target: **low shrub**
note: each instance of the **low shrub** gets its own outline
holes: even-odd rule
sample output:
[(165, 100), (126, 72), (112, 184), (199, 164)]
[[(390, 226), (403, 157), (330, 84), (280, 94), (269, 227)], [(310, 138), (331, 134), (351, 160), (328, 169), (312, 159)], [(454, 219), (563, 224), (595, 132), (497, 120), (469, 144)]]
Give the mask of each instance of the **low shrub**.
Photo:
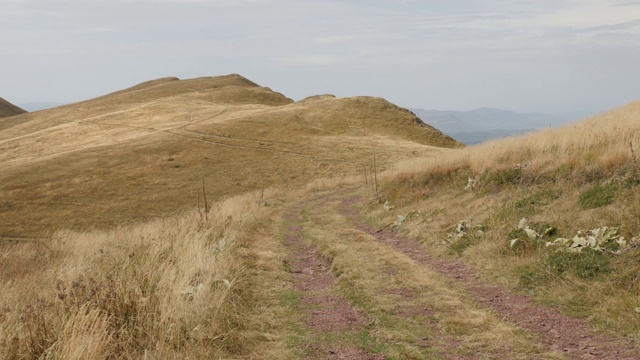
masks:
[(545, 248), (546, 242), (553, 237), (558, 235), (558, 230), (553, 226), (545, 222), (537, 222), (515, 229), (508, 234), (509, 244), (509, 248), (512, 253), (521, 256), (533, 253), (539, 249)]

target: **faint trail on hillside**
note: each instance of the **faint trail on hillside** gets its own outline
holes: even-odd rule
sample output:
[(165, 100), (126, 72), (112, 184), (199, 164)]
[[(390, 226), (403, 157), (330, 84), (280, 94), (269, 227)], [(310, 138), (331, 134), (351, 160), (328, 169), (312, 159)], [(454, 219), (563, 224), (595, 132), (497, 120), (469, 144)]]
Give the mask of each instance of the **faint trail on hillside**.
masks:
[[(167, 134), (172, 136), (179, 137), (203, 143), (235, 148), (247, 149), (265, 151), (316, 159), (328, 160), (341, 162), (346, 160), (327, 157), (287, 150), (276, 149), (264, 147), (234, 144), (206, 139), (201, 136), (191, 136), (177, 131), (187, 132), (191, 132), (187, 130), (176, 130), (172, 129), (166, 130), (126, 124), (114, 123), (106, 123), (86, 121), (82, 124), (92, 124), (97, 126), (101, 126), (124, 127), (147, 131)], [(207, 134), (210, 136), (215, 136), (217, 135)]]
[(406, 255), (415, 261), (449, 279), (452, 286), (460, 287), (469, 294), (478, 303), (495, 311), (513, 324), (535, 335), (543, 345), (549, 349), (563, 354), (569, 359), (635, 360), (640, 359), (640, 347), (629, 340), (596, 333), (592, 330), (586, 321), (563, 315), (553, 309), (532, 303), (530, 297), (513, 292), (480, 279), (475, 270), (461, 262), (456, 260), (438, 258), (428, 253), (423, 245), (414, 240), (403, 237), (391, 232), (378, 232), (369, 225), (363, 222), (354, 206), (363, 200), (358, 196), (353, 196), (342, 201), (341, 213), (349, 218), (356, 227)]
[(52, 131), (55, 131), (70, 127), (75, 124), (72, 122), (68, 122), (60, 124), (51, 127), (35, 131), (30, 133), (12, 137), (7, 139), (0, 139), (0, 145), (2, 145), (23, 139), (31, 137), (35, 135)]
[(180, 130), (185, 132), (192, 133), (198, 135), (202, 135), (225, 139), (230, 140), (242, 141), (256, 143), (270, 143), (277, 144), (290, 145), (299, 146), (299, 144), (291, 142), (278, 141), (272, 140), (265, 140), (250, 138), (234, 136), (235, 137), (229, 137), (222, 135), (214, 134), (201, 131), (185, 129), (184, 127), (181, 127)]
[[(183, 129), (191, 125), (198, 124), (198, 123), (213, 119), (224, 114), (228, 111), (228, 107), (224, 106), (226, 107), (221, 111), (211, 116), (207, 117), (203, 119), (192, 121), (184, 125), (177, 128), (178, 129)], [(190, 113), (190, 118), (192, 115), (192, 113)]]

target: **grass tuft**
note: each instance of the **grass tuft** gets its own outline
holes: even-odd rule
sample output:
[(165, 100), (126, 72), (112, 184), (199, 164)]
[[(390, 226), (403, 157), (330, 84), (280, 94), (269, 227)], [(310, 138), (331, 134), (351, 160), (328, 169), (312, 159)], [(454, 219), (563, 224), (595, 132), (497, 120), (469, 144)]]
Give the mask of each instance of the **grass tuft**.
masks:
[(615, 185), (611, 184), (605, 185), (597, 184), (579, 195), (579, 203), (582, 208), (587, 209), (593, 209), (605, 206), (613, 203), (615, 199), (615, 196), (617, 188)]
[(550, 254), (544, 261), (547, 268), (554, 274), (558, 276), (562, 276), (566, 274), (571, 274), (583, 279), (593, 278), (610, 272), (609, 264), (611, 255), (588, 248), (579, 253), (573, 253), (565, 251), (556, 251)]

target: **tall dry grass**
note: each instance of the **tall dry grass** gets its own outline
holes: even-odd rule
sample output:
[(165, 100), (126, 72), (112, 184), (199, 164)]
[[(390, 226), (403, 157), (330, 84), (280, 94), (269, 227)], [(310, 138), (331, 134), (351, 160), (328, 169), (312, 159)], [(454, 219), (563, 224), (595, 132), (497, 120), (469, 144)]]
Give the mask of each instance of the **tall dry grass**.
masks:
[(273, 210), (256, 205), (256, 194), (232, 198), (214, 205), (206, 222), (199, 212), (187, 212), (163, 220), (109, 231), (80, 233), (59, 230), (48, 244), (30, 243), (2, 245), (0, 259), (0, 358), (5, 359), (119, 359), (216, 358), (249, 354), (255, 341), (248, 334), (259, 320), (253, 312), (246, 267), (250, 265), (244, 249), (261, 223), (267, 220)]
[(413, 160), (402, 162), (391, 174), (427, 173), (437, 175), (446, 175), (459, 170), (469, 170), (472, 176), (515, 166), (525, 166), (532, 172), (543, 172), (553, 170), (563, 164), (571, 170), (576, 169), (601, 170), (607, 172), (632, 160), (631, 144), (638, 155), (640, 152), (640, 100), (615, 109), (604, 114), (558, 128), (551, 128), (526, 135), (497, 140), (476, 146), (439, 153), (435, 156), (417, 161)]

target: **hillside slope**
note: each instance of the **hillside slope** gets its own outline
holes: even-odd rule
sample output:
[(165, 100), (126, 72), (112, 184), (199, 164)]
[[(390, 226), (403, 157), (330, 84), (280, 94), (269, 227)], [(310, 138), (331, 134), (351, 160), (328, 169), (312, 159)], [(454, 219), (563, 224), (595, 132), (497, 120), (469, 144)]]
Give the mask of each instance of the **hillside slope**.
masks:
[(150, 81), (94, 99), (15, 117), (10, 125), (0, 131), (0, 235), (17, 237), (42, 235), (59, 227), (80, 229), (115, 226), (156, 217), (197, 205), (204, 184), (210, 200), (276, 185), (300, 185), (314, 178), (360, 173), (365, 165), (369, 166), (373, 155), (378, 155), (378, 165), (382, 167), (395, 159), (425, 154), (444, 147), (462, 146), (438, 131), (422, 123), (411, 113), (381, 99), (364, 97), (343, 99), (324, 97), (297, 102), (237, 75), (184, 80), (166, 78)]
[(22, 109), (19, 107), (14, 105), (2, 98), (0, 98), (0, 118), (8, 117), (21, 114), (26, 113), (26, 110)]

